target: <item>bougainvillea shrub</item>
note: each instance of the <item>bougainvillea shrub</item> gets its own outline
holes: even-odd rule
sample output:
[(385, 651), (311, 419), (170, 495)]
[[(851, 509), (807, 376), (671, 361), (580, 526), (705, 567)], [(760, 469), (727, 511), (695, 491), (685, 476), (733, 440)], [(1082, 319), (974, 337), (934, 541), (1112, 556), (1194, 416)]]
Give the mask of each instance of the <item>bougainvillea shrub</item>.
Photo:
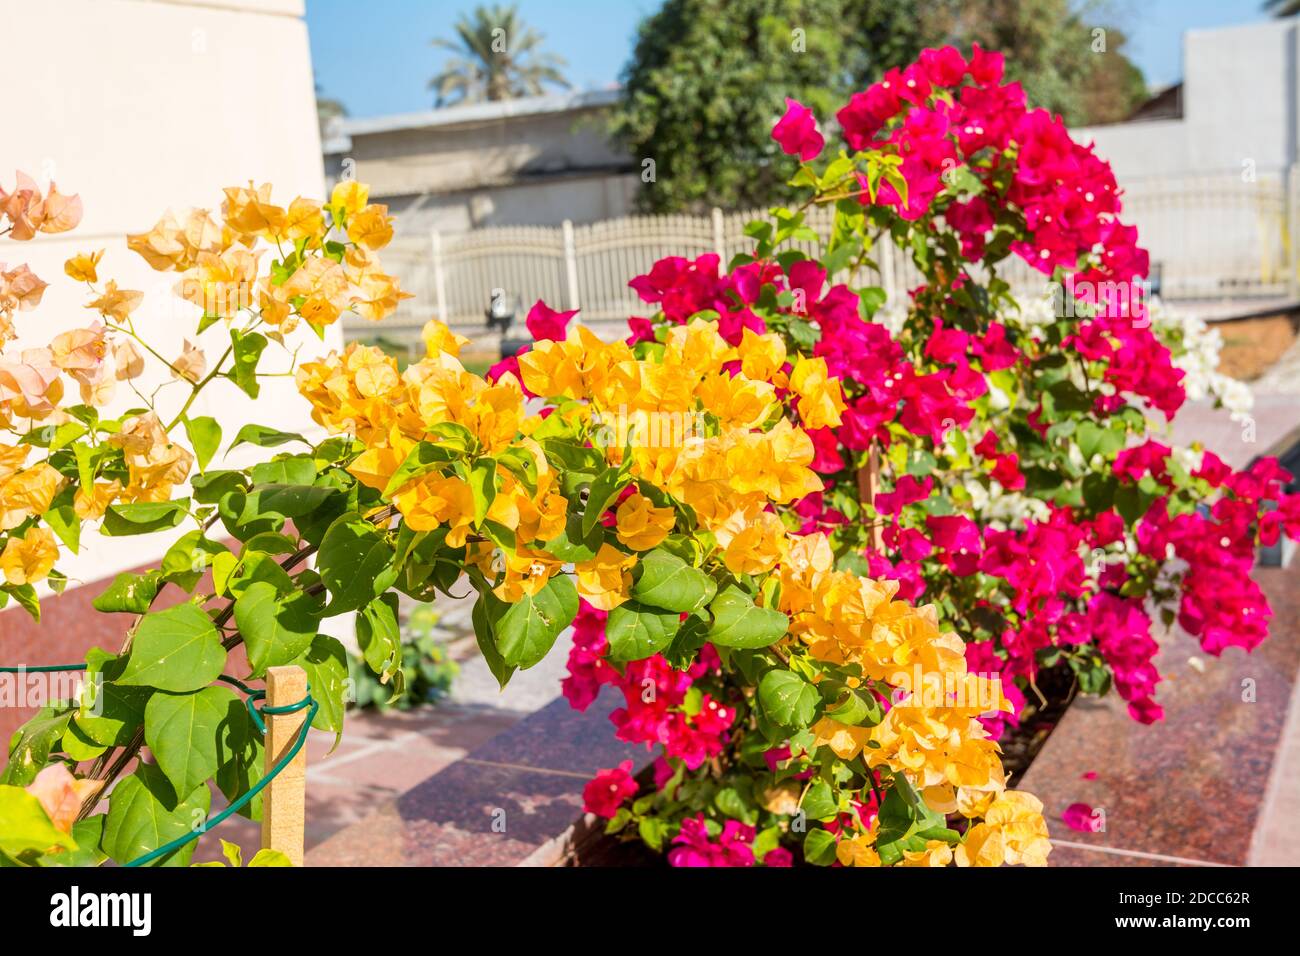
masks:
[[(630, 284), (655, 313), (631, 320), (629, 342), (642, 354), (654, 354), (683, 326), (706, 318), (734, 350), (727, 367), (744, 375), (761, 368), (792, 418), (804, 426), (823, 487), (717, 539), (736, 562), (762, 561), (774, 538), (817, 541), (808, 560), (896, 585), (898, 597), (924, 604), (940, 629), (962, 635), (967, 669), (999, 679), (1008, 705), (978, 715), (993, 740), (1014, 727), (1044, 668), (1066, 669), (1083, 693), (1119, 693), (1137, 722), (1160, 720), (1156, 634), (1177, 622), (1214, 656), (1233, 646), (1251, 650), (1267, 636), (1271, 608), (1250, 574), (1256, 547), (1300, 535), (1300, 497), (1282, 493), (1289, 476), (1268, 458), (1236, 472), (1209, 450), (1173, 447), (1168, 426), (1188, 397), (1212, 397), (1241, 414), (1243, 390), (1212, 369), (1217, 346), (1202, 324), (1180, 319), (1143, 296), (1149, 257), (1122, 216), (1122, 197), (1108, 163), (1072, 139), (1059, 118), (1028, 106), (1018, 84), (1003, 84), (1001, 55), (975, 48), (969, 60), (955, 49), (932, 50), (853, 97), (835, 116), (846, 147), (829, 157), (812, 111), (792, 101), (772, 133), (785, 152), (801, 160), (793, 180), (807, 200), (748, 228), (755, 250), (723, 267), (716, 255), (664, 259)], [(611, 716), (619, 739), (659, 749), (652, 787), (639, 797), (624, 767), (605, 770), (587, 790), (587, 808), (682, 865), (787, 864), (795, 851), (813, 863), (946, 863), (949, 849), (916, 838), (916, 816), (878, 788), (877, 768), (918, 770), (927, 746), (943, 746), (943, 725), (910, 726), (903, 746), (889, 714), (930, 687), (922, 668), (902, 695), (843, 705), (818, 667), (842, 661), (843, 645), (827, 645), (824, 619), (804, 627), (796, 607), (785, 669), (703, 648), (689, 659), (674, 650), (625, 666), (612, 648), (609, 606), (583, 605), (563, 693), (582, 710), (610, 683), (627, 701)], [(923, 277), (900, 312), (887, 314), (883, 289), (855, 283), (874, 268), (884, 243), (903, 251)], [(969, 798), (926, 779), (915, 811), (951, 816)], [(1018, 303), (1004, 275), (1019, 262), (1042, 274), (1044, 296)], [(834, 205), (833, 231), (821, 237), (804, 222), (814, 204)], [(828, 379), (842, 383), (842, 404), (809, 397), (808, 386)], [(981, 845), (988, 858), (1017, 858), (1005, 838)], [(792, 719), (791, 687), (803, 694), (810, 722)], [(802, 660), (814, 694), (787, 676)], [(1026, 797), (988, 812), (1013, 818)]]
[[(403, 370), (379, 349), (357, 345), (301, 362), (285, 335), (299, 324), (322, 330), (346, 312), (379, 321), (406, 295), (375, 255), (393, 235), (388, 213), (357, 182), (341, 182), (326, 204), (302, 198), (278, 206), (269, 186), (227, 189), (221, 211), (169, 216), (127, 244), (160, 272), (175, 272), (194, 327), (226, 338), (215, 361), (189, 342), (179, 356), (161, 355), (130, 317), (144, 296), (100, 278), (101, 251), (69, 259), (67, 275), (86, 284), (92, 323), (0, 360), (0, 597), (40, 617), (40, 586), (63, 587), (59, 558), (90, 534), (124, 536), (175, 529), (178, 538), (154, 570), (120, 575), (93, 600), (98, 613), (122, 615), (126, 637), (117, 649), (91, 648), (81, 663), (87, 681), (73, 698), (52, 700), (12, 738), (0, 783), (0, 864), (186, 864), (209, 821), (215, 792), (255, 819), (266, 753), (253, 716), (231, 687), (253, 695), (271, 667), (294, 664), (308, 672), (314, 727), (342, 734), (347, 674), (344, 650), (320, 622), (353, 611), (364, 662), (397, 690), (402, 678), (397, 593), (424, 601), (474, 588), (477, 643), (503, 687), (516, 670), (538, 664), (577, 616), (595, 667), (619, 674), (634, 701), (657, 695), (680, 726), (670, 775), (732, 759), (741, 728), (753, 726), (745, 758), (767, 763), (775, 740), (798, 754), (772, 770), (789, 796), (786, 830), (757, 832), (743, 819), (748, 791), (725, 822), (684, 814), (670, 824), (676, 860), (843, 860), (859, 863), (1043, 863), (1050, 848), (1038, 801), (1008, 788), (996, 744), (978, 717), (1012, 710), (997, 683), (967, 667), (964, 639), (941, 625), (937, 609), (903, 600), (899, 583), (837, 565), (832, 531), (788, 525), (799, 506), (828, 487), (815, 470), (827, 430), (843, 424), (846, 389), (825, 358), (702, 314), (654, 331), (654, 341), (606, 343), (541, 306), (528, 321), (542, 342), (485, 379), (466, 370), (457, 356), (466, 340), (435, 320), (424, 329), (425, 357)], [(286, 433), (253, 423), (226, 437), (218, 420), (190, 415), (197, 394), (214, 387), (253, 395), (287, 364), (324, 437)], [(13, 235), (74, 226), (68, 199), (25, 182), (0, 198)], [(38, 302), (44, 284), (20, 268), (4, 272), (3, 329)], [(587, 790), (590, 805), (611, 813), (636, 789), (622, 766), (603, 773)], [(657, 716), (630, 704), (624, 732), (648, 735)], [(247, 444), (264, 450), (251, 467), (231, 467), (223, 452)], [(139, 389), (150, 362), (180, 390)], [(735, 708), (732, 691), (757, 686), (763, 709)], [(814, 759), (823, 777), (803, 783)], [(242, 645), (247, 666), (227, 657)]]

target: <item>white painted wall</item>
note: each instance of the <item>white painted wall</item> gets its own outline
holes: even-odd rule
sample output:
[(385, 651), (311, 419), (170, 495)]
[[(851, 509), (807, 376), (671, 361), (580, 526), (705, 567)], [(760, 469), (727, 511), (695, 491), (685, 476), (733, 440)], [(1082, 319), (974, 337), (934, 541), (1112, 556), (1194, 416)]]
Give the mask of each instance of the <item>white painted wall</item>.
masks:
[(1112, 163), (1120, 182), (1150, 175), (1237, 174), (1249, 159), (1259, 171), (1278, 171), (1297, 160), (1297, 56), (1300, 34), (1295, 18), (1218, 29), (1189, 31), (1183, 36), (1184, 60), (1183, 118), (1079, 128), (1075, 137), (1096, 143), (1097, 152)]
[[(7, 91), (0, 147), (0, 181), (12, 189), (13, 169), (24, 169), (43, 183), (52, 176), (63, 192), (81, 194), (87, 214), (76, 231), (22, 243), (0, 240), (0, 262), (25, 262), (50, 285), (39, 310), (16, 315), (21, 346), (42, 345), (61, 330), (91, 322), (85, 289), (63, 275), (62, 262), (76, 252), (106, 248), (99, 275), (147, 294), (135, 318), (164, 355), (179, 354), (182, 336), (194, 333), (195, 309), (172, 295), (177, 275), (155, 272), (125, 246), (125, 233), (147, 231), (168, 208), (220, 207), (223, 186), (271, 182), (282, 204), (299, 194), (320, 197), (324, 186), (303, 0), (0, 0)], [(214, 382), (191, 412), (216, 416), (229, 438), (251, 419), (292, 431), (311, 428), (307, 408), (289, 379), (268, 379), (256, 404), (232, 386)], [(174, 533), (125, 539), (91, 538), (80, 556), (62, 565), (79, 580), (92, 581), (156, 558), (175, 537)], [(228, 339), (219, 322), (200, 341), (213, 361)], [(342, 342), (338, 325), (325, 344), (306, 331), (303, 359)], [(265, 368), (288, 367), (288, 356), (271, 348), (266, 352)], [(119, 389), (119, 407), (129, 407), (130, 390)], [(169, 388), (180, 398), (182, 385)]]

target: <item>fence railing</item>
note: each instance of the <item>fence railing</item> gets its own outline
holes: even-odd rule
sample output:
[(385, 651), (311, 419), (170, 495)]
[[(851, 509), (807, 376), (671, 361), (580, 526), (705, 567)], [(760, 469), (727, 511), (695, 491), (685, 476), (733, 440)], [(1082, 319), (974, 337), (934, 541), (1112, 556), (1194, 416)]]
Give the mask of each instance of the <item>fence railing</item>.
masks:
[[(622, 322), (649, 309), (627, 285), (629, 279), (647, 272), (656, 260), (673, 254), (690, 258), (715, 251), (725, 263), (754, 244), (743, 232), (746, 222), (767, 216), (764, 210), (728, 214), (714, 208), (709, 215), (632, 216), (584, 225), (490, 227), (460, 234), (398, 237), (384, 253), (388, 267), (414, 295), (383, 327), (384, 336), (400, 340), (408, 337), (433, 315), (482, 339), (483, 317), (494, 289), (501, 289), (525, 308), (539, 298), (556, 308), (581, 308), (584, 321), (596, 327)], [(1294, 298), (1298, 294), (1296, 236), (1300, 179), (1294, 167), (1247, 178), (1239, 171), (1220, 175), (1140, 178), (1125, 182), (1124, 220), (1138, 227), (1141, 244), (1150, 250), (1162, 297), (1173, 300)], [(851, 279), (884, 287), (890, 304), (900, 304), (921, 278), (907, 254), (886, 242), (877, 246), (878, 267)], [(1043, 295), (1046, 278), (1018, 259), (1008, 259), (999, 271), (1020, 295)], [(829, 234), (832, 210), (814, 206), (806, 221), (822, 236)]]

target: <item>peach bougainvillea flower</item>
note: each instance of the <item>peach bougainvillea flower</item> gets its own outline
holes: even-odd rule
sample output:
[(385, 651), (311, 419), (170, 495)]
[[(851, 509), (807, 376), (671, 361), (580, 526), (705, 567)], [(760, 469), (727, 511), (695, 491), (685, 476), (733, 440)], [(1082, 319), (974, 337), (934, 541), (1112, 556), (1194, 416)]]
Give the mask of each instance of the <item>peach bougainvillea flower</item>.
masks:
[(205, 374), (207, 367), (207, 360), (204, 352), (188, 339), (184, 339), (181, 355), (173, 361), (172, 365), (174, 377), (186, 380), (192, 383), (197, 383)]
[(38, 184), (27, 174), (17, 171), (17, 185), (12, 193), (7, 193), (0, 187), (0, 212), (12, 222), (8, 237), (20, 241), (32, 239), (37, 232), (52, 234), (65, 232), (76, 227), (83, 215), (82, 203), (79, 196), (60, 194), (52, 181), (48, 194), (43, 196)]
[(10, 537), (0, 557), (0, 571), (8, 584), (18, 586), (38, 583), (48, 576), (58, 557), (58, 547), (52, 532), (43, 527), (34, 527), (29, 529), (22, 538)]
[(49, 817), (55, 828), (69, 834), (85, 799), (95, 793), (103, 786), (103, 782), (75, 778), (63, 763), (53, 763), (40, 771), (33, 782), (25, 788), (27, 792), (35, 796)]
[(97, 267), (104, 254), (104, 249), (91, 253), (81, 253), (66, 260), (64, 270), (67, 275), (77, 281), (93, 283), (98, 281)]
[(108, 280), (102, 295), (86, 305), (86, 308), (95, 309), (102, 315), (118, 323), (124, 322), (143, 300), (143, 292), (133, 290), (119, 289), (115, 280)]

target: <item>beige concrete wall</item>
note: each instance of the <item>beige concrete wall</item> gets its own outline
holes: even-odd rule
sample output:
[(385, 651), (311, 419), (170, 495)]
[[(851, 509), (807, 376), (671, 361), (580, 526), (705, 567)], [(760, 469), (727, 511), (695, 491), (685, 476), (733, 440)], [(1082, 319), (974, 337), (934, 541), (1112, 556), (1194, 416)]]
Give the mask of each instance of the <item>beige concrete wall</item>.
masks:
[[(81, 194), (86, 215), (77, 231), (20, 244), (0, 239), (0, 262), (27, 262), (50, 286), (38, 311), (17, 314), (21, 346), (43, 344), (61, 330), (91, 322), (85, 290), (63, 275), (62, 262), (74, 252), (107, 249), (99, 274), (147, 294), (135, 318), (164, 354), (179, 354), (182, 337), (195, 331), (196, 309), (174, 297), (175, 273), (156, 273), (125, 247), (125, 233), (148, 230), (167, 208), (219, 207), (222, 186), (272, 182), (282, 203), (296, 195), (321, 196), (324, 188), (307, 33), (299, 0), (0, 0), (0, 24), (5, 38), (6, 86), (4, 130), (0, 138), (0, 181), (12, 189), (14, 169), (24, 169), (43, 183), (53, 177), (62, 191)], [(213, 387), (191, 412), (216, 416), (229, 437), (252, 418), (290, 431), (310, 427), (307, 409), (288, 379), (269, 380), (255, 404), (231, 386)], [(87, 582), (154, 558), (176, 535), (96, 540), (67, 569)], [(206, 332), (200, 342), (214, 360), (228, 339), (220, 323)], [(342, 339), (337, 326), (326, 344), (307, 331), (302, 357), (318, 354)], [(288, 356), (270, 348), (264, 361), (268, 369), (288, 366)], [(122, 388), (118, 407), (135, 397)], [(183, 397), (177, 384), (162, 394)]]

